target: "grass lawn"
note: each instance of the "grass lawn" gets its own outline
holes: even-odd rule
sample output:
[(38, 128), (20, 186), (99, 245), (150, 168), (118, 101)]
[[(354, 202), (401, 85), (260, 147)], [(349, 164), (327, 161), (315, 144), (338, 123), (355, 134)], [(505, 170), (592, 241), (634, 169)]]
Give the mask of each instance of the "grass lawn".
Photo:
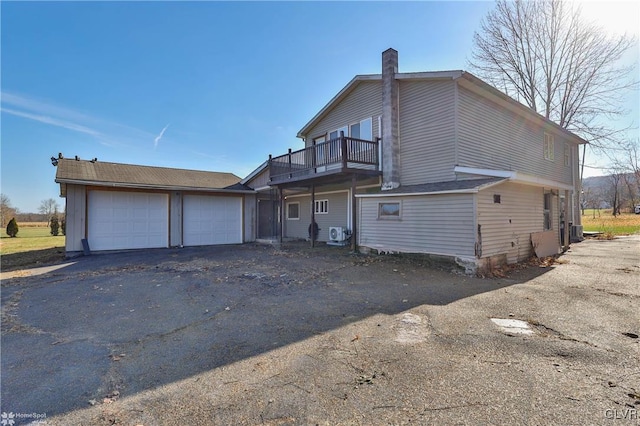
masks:
[(582, 218), (582, 223), (585, 231), (590, 232), (609, 232), (614, 235), (628, 235), (640, 232), (640, 216), (632, 213), (624, 213), (616, 217), (611, 214), (611, 210), (605, 210), (595, 211), (588, 208)]
[(35, 267), (58, 262), (64, 259), (65, 252), (64, 248), (65, 244), (65, 236), (51, 236), (49, 227), (35, 227), (23, 226), (19, 223), (19, 231), (16, 238), (7, 237), (6, 230), (2, 230), (0, 238), (0, 259), (2, 271), (6, 271), (18, 269), (26, 267)]

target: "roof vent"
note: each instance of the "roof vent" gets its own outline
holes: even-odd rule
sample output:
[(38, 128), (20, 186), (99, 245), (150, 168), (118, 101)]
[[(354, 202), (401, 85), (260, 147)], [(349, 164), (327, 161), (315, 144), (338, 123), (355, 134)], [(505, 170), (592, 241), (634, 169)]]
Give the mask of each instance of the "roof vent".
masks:
[(80, 157), (76, 155), (75, 158), (76, 161), (80, 161)]

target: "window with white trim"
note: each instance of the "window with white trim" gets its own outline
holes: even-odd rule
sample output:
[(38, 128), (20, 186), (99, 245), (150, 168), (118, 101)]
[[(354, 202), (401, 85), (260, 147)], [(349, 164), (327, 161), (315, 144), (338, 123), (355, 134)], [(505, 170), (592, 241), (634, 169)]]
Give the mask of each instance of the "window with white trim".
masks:
[(570, 147), (568, 143), (565, 143), (564, 146), (564, 166), (565, 166), (569, 167), (571, 162), (571, 156)]
[(400, 202), (378, 202), (378, 219), (399, 219), (401, 211), (401, 206)]
[(552, 230), (552, 218), (551, 214), (552, 206), (552, 193), (548, 192), (544, 194), (544, 200), (543, 213), (544, 219), (543, 230)]
[(554, 161), (554, 148), (555, 143), (553, 135), (545, 132), (544, 135), (544, 147), (543, 145), (544, 153), (544, 159), (550, 161)]
[(349, 127), (349, 136), (353, 138), (370, 141), (373, 140), (372, 131), (372, 118), (367, 118), (357, 123), (351, 124)]
[(327, 214), (329, 213), (328, 208), (328, 199), (323, 199), (325, 200), (315, 200), (314, 204), (314, 208), (315, 214)]
[(288, 203), (287, 204), (287, 220), (299, 220), (300, 218), (300, 203), (298, 202), (290, 202)]

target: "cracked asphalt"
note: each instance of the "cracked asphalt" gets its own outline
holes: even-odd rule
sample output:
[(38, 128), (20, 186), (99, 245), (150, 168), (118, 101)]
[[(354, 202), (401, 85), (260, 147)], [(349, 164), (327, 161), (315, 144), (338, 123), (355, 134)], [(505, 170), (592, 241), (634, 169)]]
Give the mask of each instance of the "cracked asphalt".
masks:
[[(514, 270), (505, 278), (475, 279), (426, 265), (416, 258), (352, 255), (347, 249), (290, 244), (279, 248), (255, 245), (179, 249), (109, 254), (81, 258), (75, 263), (39, 276), (18, 276), (2, 281), (1, 412), (45, 414), (48, 425), (278, 424), (640, 424), (640, 235), (608, 241), (586, 241), (576, 244), (551, 267), (531, 266)], [(490, 318), (511, 318), (526, 321), (535, 332), (527, 336), (504, 333)]]

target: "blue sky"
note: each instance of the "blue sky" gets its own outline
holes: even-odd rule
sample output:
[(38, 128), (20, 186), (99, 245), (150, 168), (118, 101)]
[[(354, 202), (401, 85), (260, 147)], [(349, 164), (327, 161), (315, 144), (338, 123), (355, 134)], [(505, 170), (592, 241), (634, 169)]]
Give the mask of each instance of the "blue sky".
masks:
[[(473, 33), (483, 16), (493, 7), (493, 2), (315, 2), (260, 3), (186, 2), (1, 2), (1, 78), (2, 101), (1, 154), (1, 190), (21, 212), (35, 212), (43, 199), (58, 198), (58, 186), (54, 183), (55, 171), (48, 158), (61, 152), (67, 157), (96, 158), (101, 161), (232, 172), (243, 178), (271, 154), (276, 155), (303, 145), (295, 136), (299, 129), (356, 74), (380, 73), (380, 53), (391, 46), (399, 51), (401, 72), (466, 69), (471, 50)], [(620, 28), (621, 13), (610, 3), (598, 16), (611, 15), (611, 28)], [(626, 100), (637, 117), (638, 93)], [(624, 3), (635, 12), (637, 30), (638, 4)], [(638, 62), (638, 50), (630, 53), (629, 60)]]

